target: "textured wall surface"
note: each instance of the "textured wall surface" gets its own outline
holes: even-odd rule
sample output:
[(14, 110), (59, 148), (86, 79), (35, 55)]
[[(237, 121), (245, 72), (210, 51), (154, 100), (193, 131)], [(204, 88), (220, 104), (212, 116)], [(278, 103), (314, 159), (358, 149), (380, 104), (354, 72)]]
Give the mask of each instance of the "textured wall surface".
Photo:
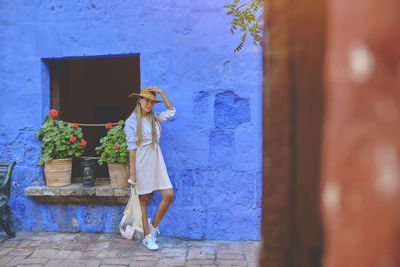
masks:
[[(225, 1), (205, 1), (173, 0), (164, 2), (154, 1), (113, 1), (19, 0), (15, 1), (0, 1), (0, 92), (2, 101), (0, 107), (0, 161), (16, 160), (18, 165), (14, 169), (10, 205), (12, 209), (12, 223), (15, 228), (36, 231), (68, 231), (111, 232), (116, 230), (123, 211), (123, 206), (91, 205), (53, 205), (39, 204), (24, 195), (23, 191), (26, 186), (45, 184), (42, 167), (36, 165), (39, 155), (40, 143), (35, 140), (34, 133), (40, 126), (49, 109), (49, 76), (48, 69), (42, 58), (140, 53), (142, 86), (157, 85), (166, 91), (177, 111), (175, 118), (163, 124), (161, 146), (175, 191), (175, 197), (171, 207), (160, 227), (162, 234), (190, 238), (245, 240), (259, 239), (260, 224), (261, 158), (261, 63), (260, 48), (248, 45), (238, 54), (232, 54), (237, 40), (229, 31), (229, 19), (222, 8)], [(160, 197), (157, 193), (150, 202), (149, 213), (153, 214)]]

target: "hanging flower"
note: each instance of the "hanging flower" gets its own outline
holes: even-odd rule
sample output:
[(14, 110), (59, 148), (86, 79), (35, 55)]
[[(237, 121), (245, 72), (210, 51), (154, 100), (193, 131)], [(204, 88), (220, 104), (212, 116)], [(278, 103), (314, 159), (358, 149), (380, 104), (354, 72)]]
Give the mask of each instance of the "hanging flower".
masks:
[(107, 123), (105, 126), (106, 129), (111, 129), (112, 127), (112, 123)]
[(72, 128), (78, 128), (78, 124), (76, 123), (72, 123)]
[(51, 109), (49, 112), (49, 116), (53, 117), (57, 117), (58, 115), (58, 111), (54, 109)]
[(74, 136), (72, 136), (69, 138), (71, 142), (75, 142), (76, 141), (76, 137)]
[(116, 145), (112, 146), (115, 148), (113, 149), (117, 149), (120, 148)]
[(88, 142), (84, 139), (83, 138), (80, 144), (81, 146), (85, 146), (87, 143)]

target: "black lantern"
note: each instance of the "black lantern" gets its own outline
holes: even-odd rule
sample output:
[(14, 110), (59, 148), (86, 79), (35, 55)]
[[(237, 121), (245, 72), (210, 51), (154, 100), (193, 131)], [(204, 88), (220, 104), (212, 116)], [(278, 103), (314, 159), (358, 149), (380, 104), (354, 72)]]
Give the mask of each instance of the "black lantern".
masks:
[(82, 182), (83, 186), (88, 187), (94, 186), (95, 178), (93, 167), (94, 162), (93, 159), (89, 158), (82, 158), (81, 166), (82, 168)]

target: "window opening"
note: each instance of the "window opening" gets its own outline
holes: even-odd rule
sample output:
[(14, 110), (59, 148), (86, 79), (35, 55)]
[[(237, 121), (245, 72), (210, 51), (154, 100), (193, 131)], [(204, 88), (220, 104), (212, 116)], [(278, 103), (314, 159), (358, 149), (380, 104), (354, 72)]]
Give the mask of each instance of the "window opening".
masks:
[[(129, 55), (91, 58), (49, 59), (50, 79), (50, 107), (59, 110), (59, 118), (67, 122), (88, 123), (103, 124), (101, 123), (116, 122), (126, 119), (133, 110), (134, 106), (134, 101), (127, 96), (131, 93), (140, 91), (140, 58), (138, 54), (131, 54)], [(87, 156), (91, 157), (96, 156), (95, 147), (99, 145), (100, 138), (106, 135), (106, 131), (105, 127), (90, 127), (82, 126), (83, 133), (87, 141), (87, 145), (83, 156)], [(105, 163), (102, 167), (96, 164), (94, 169), (96, 177), (109, 177), (108, 169)], [(73, 163), (72, 178), (81, 177), (80, 159), (75, 159)]]

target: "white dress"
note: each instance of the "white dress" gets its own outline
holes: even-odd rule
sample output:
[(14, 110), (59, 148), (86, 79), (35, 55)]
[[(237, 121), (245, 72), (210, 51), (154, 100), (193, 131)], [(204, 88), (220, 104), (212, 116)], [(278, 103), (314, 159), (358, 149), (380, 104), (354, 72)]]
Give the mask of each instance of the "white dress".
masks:
[(136, 149), (136, 190), (139, 195), (151, 193), (156, 190), (160, 190), (172, 188), (171, 182), (169, 178), (161, 150), (158, 143), (161, 133), (161, 128), (160, 123), (174, 116), (176, 112), (174, 108), (173, 110), (167, 110), (159, 113), (155, 111), (157, 139), (157, 143), (155, 146), (151, 144), (152, 140), (151, 133), (151, 127), (146, 117), (142, 117), (143, 140), (139, 147), (137, 145), (136, 130), (137, 124), (135, 112), (125, 121), (124, 131), (126, 135), (127, 145), (127, 149), (130, 150)]

